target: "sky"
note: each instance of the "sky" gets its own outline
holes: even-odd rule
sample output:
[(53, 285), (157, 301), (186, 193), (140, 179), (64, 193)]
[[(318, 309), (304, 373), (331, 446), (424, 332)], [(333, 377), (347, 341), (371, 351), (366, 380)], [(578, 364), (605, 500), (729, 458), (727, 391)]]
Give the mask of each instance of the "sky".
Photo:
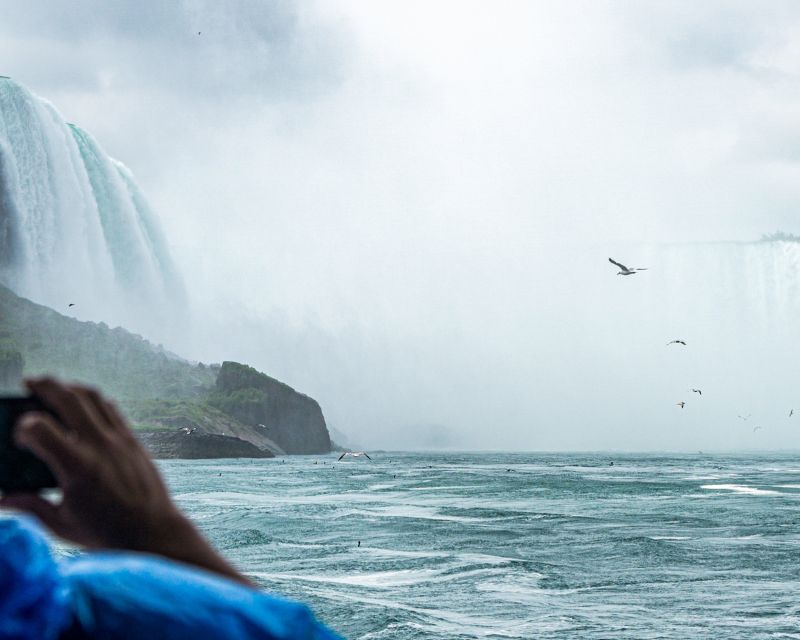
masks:
[[(380, 2), (336, 0), (299, 2), (78, 0), (68, 3), (0, 0), (0, 73), (14, 77), (97, 138), (105, 150), (131, 168), (161, 219), (193, 301), (192, 325), (156, 337), (191, 359), (247, 361), (320, 400), (329, 424), (366, 447), (447, 445), (459, 448), (546, 449), (636, 449), (791, 448), (800, 445), (790, 425), (777, 420), (791, 402), (791, 360), (800, 353), (790, 323), (798, 295), (796, 255), (703, 251), (706, 243), (751, 241), (776, 230), (800, 232), (796, 205), (800, 192), (800, 10), (794, 2)], [(706, 348), (679, 363), (664, 359), (663, 343), (686, 332), (703, 339)], [(713, 389), (703, 411), (675, 410), (692, 377)], [(609, 254), (638, 265), (654, 259), (655, 271), (624, 279), (606, 261)], [(750, 405), (766, 422), (758, 437), (735, 422)], [(743, 259), (754, 263), (745, 295), (732, 279)], [(712, 272), (705, 286), (686, 264), (704, 264)], [(710, 317), (725, 312), (724, 330), (697, 314), (702, 307)], [(748, 357), (723, 365), (732, 347), (742, 348)]]

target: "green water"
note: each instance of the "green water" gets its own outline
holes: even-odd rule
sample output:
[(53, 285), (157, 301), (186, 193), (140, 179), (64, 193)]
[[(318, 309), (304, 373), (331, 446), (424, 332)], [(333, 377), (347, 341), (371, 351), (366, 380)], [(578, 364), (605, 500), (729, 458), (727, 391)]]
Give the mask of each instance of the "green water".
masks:
[(322, 620), (350, 639), (483, 638), (800, 638), (800, 459), (793, 455), (706, 456), (702, 455), (376, 454), (372, 463), (362, 459), (335, 464), (335, 456), (293, 457), (285, 460), (169, 461), (161, 466), (178, 500), (229, 558), (268, 590), (308, 602)]

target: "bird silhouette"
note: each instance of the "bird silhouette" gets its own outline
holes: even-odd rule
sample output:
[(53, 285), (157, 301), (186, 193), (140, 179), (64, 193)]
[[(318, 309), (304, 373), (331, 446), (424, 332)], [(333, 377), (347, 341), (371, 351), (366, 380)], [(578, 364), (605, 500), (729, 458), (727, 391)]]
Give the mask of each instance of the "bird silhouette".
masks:
[(357, 457), (364, 456), (371, 461), (373, 459), (365, 452), (361, 451), (359, 452), (345, 452), (341, 454), (337, 461), (341, 461), (344, 457), (348, 456)]
[(697, 394), (702, 395), (702, 390), (693, 388), (692, 388), (689, 390), (695, 393), (699, 393)]
[(618, 262), (611, 258), (610, 257), (608, 261), (620, 268), (620, 271), (616, 274), (625, 276), (632, 275), (639, 271), (647, 270), (647, 268), (628, 268), (623, 264)]
[(681, 401), (681, 402), (676, 403), (676, 405), (683, 409), (685, 406), (685, 401)]
[(667, 343), (667, 347), (668, 346), (672, 344), (679, 344), (685, 346), (686, 346), (687, 343), (686, 342), (682, 340), (676, 339), (677, 340), (673, 340)]

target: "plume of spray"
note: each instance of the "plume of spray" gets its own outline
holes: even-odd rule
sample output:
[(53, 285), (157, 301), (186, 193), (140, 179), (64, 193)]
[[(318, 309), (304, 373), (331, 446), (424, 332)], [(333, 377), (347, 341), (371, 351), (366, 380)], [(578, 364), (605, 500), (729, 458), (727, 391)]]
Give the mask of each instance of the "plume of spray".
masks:
[(90, 134), (66, 122), (52, 105), (9, 78), (0, 77), (0, 280), (21, 295), (60, 310), (72, 304), (80, 317), (116, 324), (159, 338), (185, 304), (184, 286), (172, 260), (158, 222), (146, 202), (127, 167), (107, 156)]

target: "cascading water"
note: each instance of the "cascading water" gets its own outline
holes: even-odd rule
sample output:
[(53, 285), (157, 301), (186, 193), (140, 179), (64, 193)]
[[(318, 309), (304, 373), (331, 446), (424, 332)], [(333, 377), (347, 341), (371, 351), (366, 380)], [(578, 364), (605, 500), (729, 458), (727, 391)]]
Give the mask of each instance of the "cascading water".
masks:
[(9, 78), (0, 77), (0, 280), (21, 295), (60, 310), (74, 302), (79, 316), (123, 325), (150, 334), (180, 307), (184, 300), (183, 285), (173, 263), (157, 221), (140, 192), (128, 168), (108, 157), (88, 133), (66, 122), (54, 107)]

